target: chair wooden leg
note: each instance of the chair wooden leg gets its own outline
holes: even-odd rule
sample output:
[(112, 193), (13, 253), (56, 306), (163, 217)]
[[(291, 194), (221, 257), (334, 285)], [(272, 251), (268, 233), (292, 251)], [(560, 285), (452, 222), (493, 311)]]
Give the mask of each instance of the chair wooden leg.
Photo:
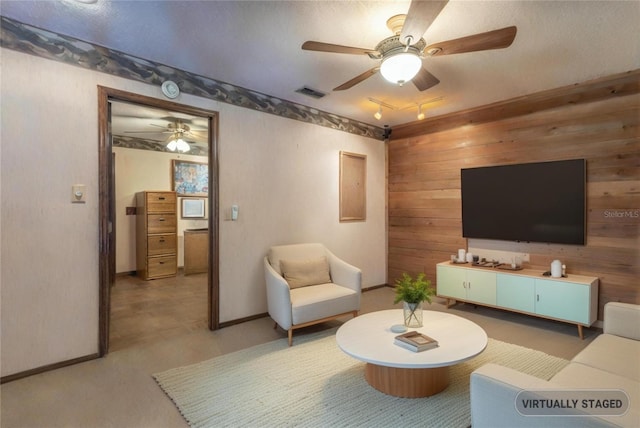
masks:
[(293, 330), (291, 327), (288, 331), (288, 345), (291, 346), (292, 346), (292, 338)]

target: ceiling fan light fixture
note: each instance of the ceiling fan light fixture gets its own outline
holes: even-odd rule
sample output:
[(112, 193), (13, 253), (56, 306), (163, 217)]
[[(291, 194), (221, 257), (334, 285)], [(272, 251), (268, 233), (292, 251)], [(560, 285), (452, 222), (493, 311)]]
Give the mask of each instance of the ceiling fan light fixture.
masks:
[(383, 59), (380, 69), (380, 72), (385, 79), (390, 82), (401, 86), (405, 83), (411, 81), (419, 71), (422, 65), (422, 60), (415, 53), (409, 52), (402, 52), (387, 57)]
[(166, 146), (168, 150), (172, 151), (176, 151), (177, 147), (177, 141), (175, 140), (171, 140)]
[(166, 147), (171, 151), (178, 151), (184, 153), (188, 152), (191, 149), (188, 143), (181, 138), (174, 138), (168, 143)]

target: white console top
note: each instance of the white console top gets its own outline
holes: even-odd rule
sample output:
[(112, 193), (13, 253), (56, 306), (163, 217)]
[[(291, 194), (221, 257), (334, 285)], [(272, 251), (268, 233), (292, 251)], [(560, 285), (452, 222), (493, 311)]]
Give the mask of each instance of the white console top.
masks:
[(499, 267), (486, 267), (476, 266), (471, 263), (453, 263), (449, 261), (445, 261), (437, 264), (444, 266), (457, 267), (501, 274), (516, 275), (527, 277), (531, 277), (548, 280), (557, 281), (569, 282), (588, 285), (598, 279), (597, 277), (592, 277), (574, 274), (568, 274), (564, 277), (557, 278), (543, 275), (544, 270), (528, 269), (513, 270), (509, 269), (502, 269)]

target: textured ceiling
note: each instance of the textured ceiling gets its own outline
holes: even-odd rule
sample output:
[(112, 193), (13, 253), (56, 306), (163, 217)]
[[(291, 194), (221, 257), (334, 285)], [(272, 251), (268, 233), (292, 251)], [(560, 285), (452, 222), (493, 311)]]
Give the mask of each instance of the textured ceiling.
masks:
[[(424, 66), (442, 82), (436, 86), (421, 93), (411, 84), (400, 87), (385, 82), (379, 74), (346, 91), (332, 92), (333, 88), (376, 65), (376, 61), (364, 56), (302, 51), (303, 41), (312, 40), (373, 49), (380, 40), (391, 35), (385, 21), (393, 15), (408, 12), (409, 1), (104, 1), (88, 4), (72, 0), (48, 1), (13, 1), (1, 0), (0, 13), (15, 20), (266, 94), (379, 126), (406, 123), (416, 120), (416, 103), (443, 98), (428, 105), (427, 116), (439, 115), (616, 73), (640, 68), (640, 1), (450, 1), (423, 36), (429, 44), (514, 25), (519, 28), (514, 43), (505, 49), (428, 58), (423, 61)], [(369, 101), (370, 97), (399, 108), (395, 110), (384, 109), (381, 122), (372, 118), (379, 106)], [(326, 92), (327, 96), (318, 100), (294, 92), (303, 86)]]

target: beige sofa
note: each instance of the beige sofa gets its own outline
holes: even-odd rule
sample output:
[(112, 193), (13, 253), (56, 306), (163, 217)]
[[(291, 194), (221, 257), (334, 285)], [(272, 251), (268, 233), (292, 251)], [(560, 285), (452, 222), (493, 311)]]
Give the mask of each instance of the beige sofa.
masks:
[[(472, 373), (470, 383), (472, 428), (526, 427), (640, 427), (640, 305), (611, 302), (605, 305), (603, 334), (600, 335), (549, 381), (541, 379), (495, 364), (487, 364)], [(629, 398), (629, 408), (625, 415), (619, 416), (522, 416), (516, 408), (516, 397), (519, 392), (525, 390), (550, 390), (548, 389), (571, 390), (581, 389), (592, 390), (614, 389), (624, 391)]]

